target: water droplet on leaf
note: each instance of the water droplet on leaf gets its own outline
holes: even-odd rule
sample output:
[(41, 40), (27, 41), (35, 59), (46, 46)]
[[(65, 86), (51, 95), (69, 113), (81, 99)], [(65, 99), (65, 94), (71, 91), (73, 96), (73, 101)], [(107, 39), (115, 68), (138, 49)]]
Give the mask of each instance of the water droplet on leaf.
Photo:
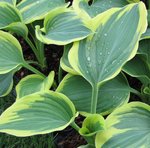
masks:
[(104, 36), (107, 36), (107, 33), (105, 33)]
[(111, 62), (113, 63), (111, 64), (113, 64), (117, 61), (115, 60)]
[(89, 57), (87, 57), (87, 61), (90, 61), (92, 59)]

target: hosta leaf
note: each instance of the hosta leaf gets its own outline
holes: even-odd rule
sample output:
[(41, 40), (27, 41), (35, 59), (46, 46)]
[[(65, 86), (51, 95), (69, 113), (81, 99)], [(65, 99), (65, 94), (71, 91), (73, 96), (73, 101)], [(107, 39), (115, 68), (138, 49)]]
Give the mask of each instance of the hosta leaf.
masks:
[(5, 2), (11, 4), (16, 5), (16, 0), (0, 0), (0, 2)]
[(144, 93), (150, 96), (150, 86), (148, 86), (144, 88), (143, 91)]
[(26, 77), (22, 79), (16, 87), (17, 96), (17, 100), (19, 98), (25, 97), (24, 96), (28, 95), (41, 91), (48, 91), (52, 85), (54, 80), (54, 72), (51, 72), (48, 77), (45, 78), (39, 75), (35, 74), (26, 76)]
[(90, 6), (89, 4), (89, 0), (76, 0), (74, 1), (73, 2), (73, 8), (77, 11), (81, 13), (83, 13), (83, 10), (88, 13), (88, 14), (90, 17), (94, 17), (100, 13), (101, 13), (111, 8), (116, 7), (122, 7), (128, 4), (130, 4), (125, 0), (121, 1), (117, 0), (94, 0)]
[(91, 30), (87, 28), (80, 18), (73, 10), (63, 9), (59, 9), (48, 14), (45, 19), (44, 24), (44, 28), (42, 29), (41, 30), (39, 26), (36, 27), (36, 35), (39, 40), (47, 44), (54, 44), (63, 45), (71, 43), (71, 42), (80, 40), (88, 36), (91, 32)]
[[(129, 86), (124, 76), (120, 74), (115, 78), (101, 86), (99, 89), (98, 101), (97, 106), (97, 113), (101, 113), (103, 115), (109, 114), (111, 112), (117, 107), (127, 102), (129, 98), (130, 90), (129, 91)], [(83, 112), (90, 113), (91, 101), (92, 92), (92, 88), (90, 84), (84, 79), (80, 76), (77, 76), (68, 74), (62, 81), (58, 87), (56, 91), (60, 92), (64, 94), (73, 102), (75, 106), (78, 111)]]
[(100, 147), (104, 148), (108, 148), (109, 147), (114, 148), (118, 147), (121, 148), (130, 147), (134, 148), (141, 147), (145, 148), (149, 147), (150, 143), (150, 106), (146, 104), (139, 102), (132, 102), (117, 109), (110, 115), (107, 117), (106, 122), (106, 130), (103, 132), (101, 132), (97, 135), (96, 140), (96, 148), (100, 148)]
[(144, 102), (145, 103), (146, 103), (150, 105), (150, 80), (147, 86), (146, 85), (142, 87), (142, 92), (141, 92), (143, 96), (144, 100), (143, 98)]
[(136, 55), (132, 60), (127, 63), (126, 64), (123, 68), (123, 72), (124, 70), (125, 72), (133, 77), (137, 77), (141, 82), (145, 84), (150, 83), (150, 69), (147, 64), (143, 59), (141, 59), (139, 55)]
[(148, 25), (150, 28), (150, 10), (147, 10), (148, 14), (147, 18), (148, 20)]
[(146, 39), (150, 39), (150, 28), (148, 28), (145, 33), (141, 36), (141, 40)]
[(21, 16), (19, 12), (16, 8), (11, 5), (7, 3), (1, 2), (0, 5), (0, 29), (6, 28), (8, 26), (12, 23), (17, 22), (21, 22), (22, 20)]
[(125, 0), (128, 1), (130, 3), (136, 3), (141, 1), (139, 0)]
[(149, 66), (150, 66), (150, 39), (148, 39), (140, 41), (138, 52), (138, 54), (141, 54), (146, 57), (143, 59), (146, 61)]
[(62, 69), (72, 74), (77, 74), (73, 69), (70, 64), (68, 58), (68, 54), (72, 46), (72, 44), (67, 44), (69, 45), (64, 46), (64, 52), (62, 57), (60, 61), (60, 66), (61, 64)]
[(27, 38), (28, 34), (28, 29), (26, 25), (21, 22), (17, 22), (13, 23), (6, 27), (5, 29), (12, 32), (12, 33), (16, 33), (16, 34), (25, 38)]
[(18, 4), (17, 7), (20, 11), (23, 17), (24, 22), (27, 24), (33, 22), (33, 21), (42, 19), (52, 10), (53, 10), (57, 8), (63, 7), (67, 7), (69, 5), (65, 3), (65, 0), (24, 0)]
[(86, 145), (82, 145), (77, 148), (95, 148), (95, 146), (88, 144)]
[(12, 89), (13, 85), (13, 76), (14, 72), (10, 72), (5, 74), (0, 74), (0, 97), (2, 97), (8, 95)]
[(146, 9), (144, 4), (141, 2), (137, 4), (130, 4), (123, 8), (113, 8), (99, 15), (92, 20), (93, 24), (93, 30), (95, 30), (95, 34), (79, 42), (75, 42), (72, 48), (69, 53), (69, 61), (72, 67), (81, 75), (90, 82), (92, 86), (96, 85), (113, 78), (119, 73), (123, 65), (129, 60), (134, 57), (137, 51), (138, 46), (138, 42), (142, 33), (146, 32), (147, 22)]
[(25, 24), (23, 23), (22, 22), (22, 18), (19, 12), (16, 8), (11, 5), (7, 3), (2, 3), (4, 2), (0, 3), (0, 29), (4, 29), (12, 32), (22, 36), (25, 38), (26, 38), (28, 34), (28, 30)]
[(18, 67), (20, 67), (24, 62), (21, 46), (20, 45), (16, 38), (14, 38), (11, 34), (1, 31), (0, 32), (0, 74), (4, 74), (9, 72), (17, 68)]
[(39, 134), (44, 134), (56, 131), (62, 130), (67, 127), (70, 123), (72, 123), (74, 119), (76, 116), (76, 112), (74, 107), (71, 101), (65, 96), (59, 93), (51, 92), (43, 92), (41, 93), (37, 93), (30, 95), (26, 96), (23, 98), (18, 100), (1, 115), (0, 120), (0, 132), (2, 132), (21, 137), (34, 135)]
[(80, 134), (84, 136), (92, 136), (99, 132), (104, 130), (105, 128), (105, 121), (103, 117), (101, 115), (97, 114), (92, 114), (94, 115), (90, 115), (83, 121), (82, 126), (82, 127), (79, 131)]

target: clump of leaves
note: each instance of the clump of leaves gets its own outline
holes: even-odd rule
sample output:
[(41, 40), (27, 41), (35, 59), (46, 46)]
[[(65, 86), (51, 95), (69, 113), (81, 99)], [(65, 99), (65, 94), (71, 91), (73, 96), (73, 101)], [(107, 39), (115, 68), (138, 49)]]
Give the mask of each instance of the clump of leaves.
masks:
[[(36, 74), (29, 75), (21, 80), (16, 87), (17, 98), (15, 103), (5, 111), (3, 113), (0, 118), (0, 132), (2, 132), (21, 137), (49, 133), (62, 130), (70, 125), (74, 128), (84, 137), (88, 144), (82, 147), (139, 147), (148, 147), (150, 138), (149, 133), (150, 110), (149, 101), (150, 78), (149, 43), (149, 27), (147, 30), (147, 11), (143, 2), (128, 0), (124, 1), (106, 0), (94, 0), (90, 5), (88, 0), (75, 0), (71, 6), (63, 0), (51, 0), (47, 1), (43, 0), (34, 1), (26, 0), (17, 4), (14, 0), (12, 4), (4, 2), (0, 2), (0, 13), (2, 17), (1, 29), (8, 30), (21, 36), (28, 42), (35, 54), (41, 68), (45, 67), (44, 48), (44, 44), (49, 44), (64, 45), (64, 53), (61, 59), (60, 64), (61, 68), (68, 73), (62, 80), (55, 91), (50, 90), (52, 85), (56, 84), (53, 71), (47, 77), (34, 67), (30, 65), (29, 61), (26, 61), (23, 56), (22, 49), (17, 39), (7, 32), (1, 31), (0, 44), (0, 81), (2, 90), (1, 96), (7, 95), (11, 91), (13, 80), (13, 75), (23, 66)], [(123, 71), (133, 77), (137, 77), (143, 84), (140, 92), (130, 87), (125, 75)], [(130, 92), (134, 93), (141, 98), (142, 102), (132, 102), (128, 103), (130, 98)], [(81, 128), (75, 122), (75, 118), (80, 114), (86, 117)], [(29, 39), (29, 32), (33, 38), (34, 44)], [(58, 77), (61, 78), (61, 69)], [(104, 115), (109, 115), (104, 120)], [(3, 17), (5, 11), (7, 16)], [(41, 21), (37, 23), (36, 20)]]

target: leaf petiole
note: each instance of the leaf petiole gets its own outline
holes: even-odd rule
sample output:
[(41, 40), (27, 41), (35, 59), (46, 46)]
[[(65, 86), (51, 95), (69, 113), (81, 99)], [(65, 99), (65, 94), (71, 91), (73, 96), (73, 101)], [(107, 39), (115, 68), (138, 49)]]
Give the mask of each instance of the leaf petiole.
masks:
[(130, 91), (141, 98), (143, 97), (141, 93), (135, 89), (131, 88), (130, 87)]
[(98, 92), (98, 88), (99, 88), (97, 84), (94, 84), (92, 87), (92, 94), (91, 107), (91, 113), (94, 114), (96, 113), (97, 106)]
[(25, 40), (31, 48), (36, 56), (36, 57), (39, 61), (39, 57), (37, 51), (37, 50), (34, 45), (28, 37), (26, 38), (25, 39)]
[(78, 133), (80, 129), (80, 127), (74, 122), (72, 122), (71, 125)]
[(45, 78), (46, 76), (38, 70), (27, 63), (25, 62), (24, 61), (23, 66), (28, 69), (34, 73), (38, 74)]
[(59, 66), (58, 77), (58, 82), (60, 83), (62, 79), (62, 74), (63, 70), (62, 70), (61, 66)]

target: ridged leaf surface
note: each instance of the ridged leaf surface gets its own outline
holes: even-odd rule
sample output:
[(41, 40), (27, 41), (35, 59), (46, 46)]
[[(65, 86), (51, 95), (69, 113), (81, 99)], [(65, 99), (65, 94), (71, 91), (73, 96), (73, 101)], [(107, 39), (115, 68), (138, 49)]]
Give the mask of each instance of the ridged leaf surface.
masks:
[(0, 2), (5, 2), (11, 4), (16, 5), (16, 0), (0, 0)]
[(107, 147), (116, 148), (116, 147), (123, 148), (135, 148), (139, 147), (148, 148), (150, 144), (150, 106), (146, 104), (139, 102), (132, 102), (117, 109), (111, 114), (107, 117), (106, 122), (106, 130), (102, 132), (99, 133), (96, 138), (96, 148), (109, 148)]
[[(103, 115), (107, 114), (111, 112), (116, 108), (120, 106), (128, 101), (130, 92), (128, 84), (124, 76), (120, 74), (120, 75), (110, 81), (107, 82), (99, 88), (98, 100), (97, 107), (97, 113), (99, 113)], [(90, 84), (84, 79), (80, 76), (71, 75), (69, 74), (64, 78), (60, 84), (57, 89), (57, 91), (62, 93), (66, 95), (73, 102), (75, 106), (78, 111), (86, 113), (90, 113), (91, 101), (92, 92), (92, 88)]]
[(36, 35), (39, 40), (47, 44), (51, 44), (64, 45), (71, 43), (71, 42), (80, 40), (87, 37), (88, 35), (92, 33), (92, 31), (88, 28), (86, 26), (82, 20), (75, 12), (76, 11), (65, 9), (59, 9), (55, 11), (54, 11), (46, 16), (44, 23), (44, 28), (42, 29), (40, 29), (38, 25), (36, 28)]
[(65, 3), (65, 0), (24, 0), (18, 4), (17, 7), (20, 11), (23, 17), (24, 22), (27, 24), (32, 22), (36, 20), (42, 19), (51, 11), (57, 8), (63, 7), (67, 7), (69, 5)]
[(16, 38), (14, 37), (10, 34), (6, 32), (0, 31), (0, 74), (4, 74), (9, 72), (17, 68), (18, 67), (20, 67), (24, 62), (21, 46), (20, 45)]
[(0, 29), (5, 28), (11, 24), (12, 23), (17, 22), (21, 22), (22, 20), (21, 16), (18, 10), (13, 6), (7, 3), (1, 2), (0, 3)]
[(0, 74), (0, 97), (6, 96), (11, 90), (13, 85), (13, 72), (10, 72), (6, 74)]
[(43, 93), (39, 93), (31, 95), (26, 96), (23, 98), (18, 100), (10, 107), (0, 116), (0, 132), (2, 132), (21, 137), (34, 135), (39, 134), (44, 134), (56, 131), (62, 130), (67, 127), (70, 123), (72, 123), (76, 115), (76, 112), (74, 107), (70, 100), (65, 96), (59, 93), (51, 92), (41, 92)]
[(87, 38), (79, 42), (75, 42), (72, 48), (69, 53), (69, 61), (72, 67), (81, 75), (90, 82), (92, 86), (96, 85), (113, 78), (120, 72), (122, 67), (126, 62), (134, 57), (136, 53), (138, 48), (138, 44), (141, 34), (146, 31), (147, 23), (147, 18), (146, 13), (147, 15), (145, 5), (141, 2), (137, 4), (130, 4), (123, 8), (113, 8), (93, 18), (93, 30), (95, 30), (95, 34), (90, 36)]
[(21, 80), (16, 87), (17, 99), (18, 97), (18, 99), (23, 97), (27, 95), (28, 95), (41, 91), (48, 91), (53, 83), (54, 79), (54, 72), (51, 72), (48, 77), (45, 78), (39, 75), (35, 74), (29, 75), (22, 79)]

